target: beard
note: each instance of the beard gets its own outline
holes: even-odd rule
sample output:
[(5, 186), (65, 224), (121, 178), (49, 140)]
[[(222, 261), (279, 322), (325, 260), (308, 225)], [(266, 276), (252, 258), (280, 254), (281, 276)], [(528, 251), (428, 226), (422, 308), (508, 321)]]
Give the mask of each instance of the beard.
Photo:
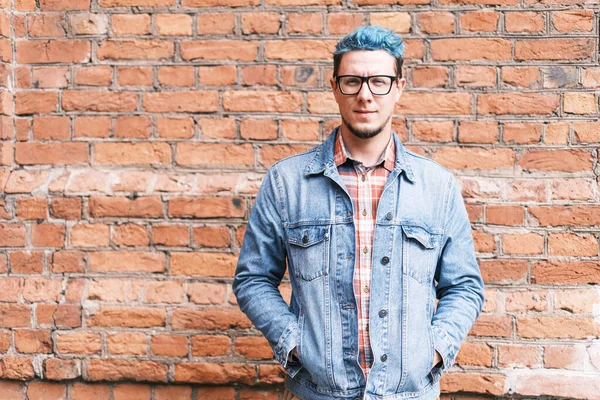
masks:
[(391, 114), (381, 125), (375, 128), (369, 129), (361, 129), (354, 126), (347, 122), (343, 116), (341, 117), (344, 124), (347, 127), (351, 134), (360, 139), (369, 139), (376, 136), (381, 133), (391, 118)]

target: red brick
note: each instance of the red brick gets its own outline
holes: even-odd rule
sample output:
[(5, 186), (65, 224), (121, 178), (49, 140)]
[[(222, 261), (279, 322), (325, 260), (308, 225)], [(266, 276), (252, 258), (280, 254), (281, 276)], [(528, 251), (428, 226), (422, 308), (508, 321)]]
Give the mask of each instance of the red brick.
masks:
[(0, 301), (5, 302), (16, 303), (20, 302), (21, 293), (23, 288), (23, 279), (19, 278), (11, 277), (2, 277), (0, 280)]
[(539, 312), (548, 310), (547, 291), (522, 291), (506, 293), (506, 305), (505, 307), (507, 312), (525, 312), (534, 311)]
[(120, 112), (133, 111), (137, 108), (137, 94), (133, 92), (113, 92), (95, 91), (73, 90), (64, 90), (62, 97), (62, 106), (65, 111), (90, 111), (107, 112), (116, 111)]
[(480, 268), (483, 280), (487, 283), (505, 284), (522, 283), (526, 282), (528, 270), (527, 261), (519, 260), (480, 260)]
[(594, 50), (594, 41), (590, 39), (577, 39), (571, 38), (567, 39), (561, 38), (559, 39), (527, 39), (517, 40), (515, 44), (515, 60), (519, 61), (536, 60), (562, 60), (567, 59), (571, 61), (580, 60), (591, 60), (592, 54)]
[(269, 359), (273, 357), (273, 351), (268, 342), (263, 336), (243, 336), (241, 337), (237, 337), (234, 341), (234, 346), (235, 352), (247, 358)]
[(462, 143), (495, 143), (498, 139), (498, 126), (497, 122), (491, 121), (461, 121), (458, 128), (458, 141)]
[(193, 233), (194, 240), (194, 245), (202, 247), (214, 247), (218, 248), (229, 247), (231, 243), (229, 230), (227, 227), (217, 226), (207, 226), (203, 227), (198, 227), (194, 228)]
[(71, 138), (70, 117), (52, 116), (39, 116), (33, 118), (33, 138), (36, 140), (67, 140)]
[(565, 113), (572, 114), (597, 114), (597, 101), (593, 93), (564, 93), (563, 102), (563, 109)]
[(492, 67), (481, 66), (459, 65), (456, 71), (456, 81), (458, 86), (471, 87), (494, 87), (496, 84), (496, 70)]
[(110, 136), (111, 128), (111, 118), (103, 116), (93, 117), (95, 116), (78, 116), (75, 118), (74, 129), (74, 137), (106, 138)]
[(507, 149), (491, 149), (469, 148), (441, 148), (435, 152), (432, 158), (448, 168), (461, 169), (484, 169), (511, 168), (514, 164), (514, 159), (515, 155), (513, 150)]
[(278, 134), (277, 129), (277, 122), (270, 119), (242, 119), (240, 126), (240, 133), (241, 137), (245, 139), (264, 140), (273, 140), (277, 139)]
[(412, 125), (412, 133), (418, 140), (430, 142), (452, 142), (454, 137), (454, 125), (453, 121), (415, 121)]
[(60, 251), (53, 254), (52, 265), (52, 272), (56, 273), (69, 272), (84, 272), (85, 262), (84, 253), (77, 251)]
[(29, 277), (25, 282), (23, 293), (24, 300), (31, 302), (59, 302), (62, 290), (62, 280), (38, 277)]
[(71, 333), (62, 333), (57, 336), (56, 345), (58, 353), (63, 354), (86, 354), (84, 355), (100, 354), (102, 350), (102, 338), (99, 333), (85, 332), (73, 332)]
[(148, 39), (108, 39), (98, 45), (97, 52), (97, 56), (99, 60), (129, 60), (138, 59), (155, 60), (169, 58), (174, 55), (174, 43), (166, 40)]
[(24, 400), (25, 396), (26, 388), (25, 383), (14, 381), (2, 381), (0, 384), (0, 391), (6, 400)]
[(539, 338), (550, 339), (554, 338), (561, 339), (576, 339), (597, 338), (600, 332), (598, 324), (593, 318), (586, 317), (581, 318), (543, 316), (545, 317), (521, 317), (517, 319), (517, 332), (521, 338)]
[(72, 246), (77, 247), (107, 247), (110, 243), (110, 239), (109, 226), (105, 224), (100, 224), (97, 223), (93, 224), (78, 224), (71, 227), (70, 241)]
[(236, 22), (236, 15), (232, 13), (203, 13), (198, 13), (197, 33), (200, 35), (204, 35), (221, 34), (226, 35), (234, 33)]
[(31, 311), (29, 307), (25, 305), (21, 304), (0, 304), (0, 328), (27, 328), (31, 326)]
[[(96, 163), (101, 164), (131, 165), (142, 164), (166, 164), (171, 162), (171, 148), (167, 143), (159, 142), (139, 142), (135, 143), (125, 142), (107, 142), (103, 143), (96, 143), (94, 154)], [(132, 134), (141, 134), (130, 131), (126, 131)], [(148, 134), (150, 128), (148, 125)]]
[(594, 10), (571, 10), (569, 11), (558, 11), (552, 13), (552, 24), (555, 30), (562, 33), (569, 32), (591, 32), (593, 29)]
[(462, 92), (447, 93), (437, 92), (409, 92), (403, 94), (401, 100), (396, 106), (394, 112), (405, 115), (413, 114), (438, 115), (467, 115), (471, 114), (471, 94)]
[(152, 68), (146, 67), (117, 67), (118, 75), (118, 84), (122, 86), (151, 86), (153, 81), (152, 74)]
[(148, 232), (147, 227), (136, 224), (123, 224), (114, 226), (113, 231), (113, 243), (118, 246), (148, 246), (150, 241)]
[(149, 14), (136, 14), (132, 15), (124, 14), (116, 14), (111, 17), (113, 30), (116, 35), (144, 35), (150, 33), (150, 27), (151, 19)]
[(519, 166), (525, 170), (532, 171), (563, 171), (567, 172), (588, 171), (592, 166), (593, 161), (590, 153), (585, 150), (530, 150), (523, 153), (519, 161)]
[[(450, 34), (454, 32), (455, 28), (455, 19), (454, 14), (447, 12), (422, 12), (417, 14), (417, 23), (421, 32), (432, 34)], [(406, 13), (404, 14), (408, 15), (407, 20), (408, 28), (410, 28), (410, 14)]]
[(284, 158), (309, 150), (312, 146), (300, 145), (265, 145), (261, 147), (260, 159), (261, 163), (265, 166), (270, 166), (276, 162)]
[(316, 67), (306, 66), (280, 66), (281, 83), (286, 86), (316, 87), (318, 86), (318, 70)]
[(91, 384), (76, 382), (71, 387), (71, 400), (87, 400), (91, 399), (98, 400), (110, 400), (110, 386), (103, 384)]
[(87, 299), (111, 302), (124, 302), (126, 299), (127, 281), (119, 279), (97, 279), (89, 282), (88, 287)]
[(559, 105), (559, 97), (554, 94), (528, 93), (496, 93), (492, 94), (482, 94), (478, 96), (477, 107), (479, 114), (533, 114), (542, 115), (555, 113)]
[(505, 39), (491, 38), (451, 38), (449, 39), (437, 39), (431, 41), (431, 55), (434, 60), (439, 61), (463, 61), (486, 60), (499, 61), (511, 59), (511, 42)]
[(57, 14), (29, 14), (27, 17), (28, 28), (30, 37), (49, 37), (54, 38), (66, 36), (66, 23), (63, 15)]
[(90, 269), (94, 271), (107, 272), (121, 272), (125, 271), (134, 272), (163, 272), (165, 268), (165, 254), (161, 252), (125, 251), (98, 251), (89, 253)]
[[(311, 34), (319, 34), (323, 31), (323, 27), (322, 14), (318, 13), (289, 13), (287, 16), (288, 33)], [(373, 18), (373, 13), (370, 17)]]
[(44, 262), (44, 251), (14, 251), (10, 253), (11, 272), (17, 274), (40, 274), (43, 272)]
[(151, 281), (146, 284), (144, 291), (144, 302), (149, 303), (162, 303), (177, 304), (182, 303), (184, 292), (183, 283), (176, 281)]
[(281, 24), (280, 21), (280, 14), (273, 12), (247, 12), (242, 14), (241, 18), (242, 26), (242, 32), (247, 35), (252, 34), (276, 34), (279, 30)]
[(184, 139), (191, 138), (194, 133), (194, 121), (190, 118), (156, 118), (156, 126), (159, 136), (163, 138), (169, 138)]
[(569, 122), (558, 122), (547, 124), (546, 133), (544, 140), (544, 143), (551, 144), (567, 144), (569, 139)]
[(587, 355), (585, 348), (577, 346), (568, 347), (566, 346), (544, 346), (544, 368), (554, 368), (566, 370), (576, 370), (583, 371), (585, 362)]
[(50, 335), (50, 331), (46, 330), (41, 330), (37, 331), (31, 330), (16, 330), (14, 333), (15, 350), (20, 353), (52, 353), (52, 341)]
[(494, 32), (498, 30), (499, 13), (494, 11), (485, 10), (483, 11), (477, 11), (467, 12), (459, 15), (461, 31), (472, 32)]
[(543, 125), (536, 123), (528, 123), (525, 122), (521, 123), (504, 123), (503, 136), (504, 141), (508, 143), (525, 144), (535, 144), (540, 142), (542, 135), (542, 131)]
[(110, 354), (117, 355), (146, 355), (147, 351), (147, 339), (145, 333), (137, 332), (119, 332), (121, 333), (109, 334), (107, 337), (107, 349)]
[(411, 80), (414, 87), (445, 87), (448, 82), (448, 68), (439, 66), (415, 66), (411, 71)]
[(81, 215), (82, 199), (74, 197), (76, 198), (52, 198), (50, 202), (50, 213), (54, 218), (67, 219), (67, 220), (80, 219)]
[(138, 139), (149, 138), (152, 127), (152, 122), (148, 116), (120, 116), (116, 118), (115, 123), (114, 136), (121, 138), (136, 138)]
[(179, 86), (183, 87), (190, 86), (194, 86), (194, 78), (195, 80), (194, 68), (190, 66), (168, 66), (164, 67), (158, 67), (158, 80), (162, 85), (169, 86)]
[(199, 81), (200, 85), (213, 86), (223, 86), (232, 85), (236, 83), (237, 79), (236, 70), (236, 66), (226, 65), (222, 65), (218, 66), (199, 66), (198, 69), (199, 77)]
[(0, 224), (0, 246), (5, 247), (15, 247), (19, 246), (21, 247), (25, 246), (25, 239), (26, 231), (24, 225), (16, 224)]
[(154, 14), (154, 21), (159, 35), (170, 36), (192, 36), (192, 16), (185, 14)]
[(237, 308), (218, 308), (188, 309), (181, 308), (173, 310), (171, 322), (173, 330), (193, 330), (197, 329), (204, 330), (216, 330), (239, 329), (249, 328), (252, 324), (243, 313)]
[(583, 86), (587, 88), (596, 88), (600, 87), (600, 68), (596, 67), (589, 67), (584, 69), (583, 68), (582, 82)]
[(268, 112), (295, 112), (300, 110), (302, 103), (302, 96), (300, 92), (280, 91), (267, 90), (255, 91), (248, 90), (242, 91), (225, 91), (223, 95), (223, 106), (226, 111), (238, 111), (243, 112), (247, 111)]
[(485, 343), (471, 343), (467, 342), (462, 344), (456, 359), (456, 363), (459, 365), (470, 366), (491, 367), (493, 355), (493, 348), (489, 345)]
[(336, 43), (334, 40), (321, 40), (299, 39), (285, 39), (283, 40), (272, 40), (266, 41), (265, 53), (265, 57), (269, 60), (330, 60)]
[(242, 67), (241, 73), (242, 79), (243, 84), (252, 86), (257, 85), (263, 85), (272, 86), (277, 83), (277, 74), (275, 65), (255, 65), (251, 66)]
[(182, 59), (186, 61), (205, 60), (227, 60), (254, 61), (258, 53), (258, 42), (254, 41), (222, 40), (195, 40), (193, 41), (182, 41), (180, 44), (180, 51)]
[(185, 357), (188, 352), (188, 341), (186, 336), (176, 335), (168, 335), (156, 335), (151, 338), (150, 347), (152, 353), (159, 356), (176, 357)]
[(36, 310), (37, 324), (47, 326), (51, 328), (75, 328), (81, 326), (81, 307), (78, 305), (72, 305), (60, 304), (56, 305), (50, 304), (39, 304)]
[(254, 160), (253, 147), (249, 144), (235, 144), (235, 145), (223, 143), (182, 143), (177, 145), (177, 164), (197, 166), (198, 165), (216, 167), (226, 165), (232, 166), (237, 165), (237, 166), (252, 165)]
[(91, 381), (117, 381), (121, 380), (134, 381), (163, 382), (166, 380), (168, 369), (167, 365), (152, 361), (144, 361), (121, 359), (92, 359), (87, 362), (88, 379)]
[(529, 233), (525, 234), (502, 234), (503, 246), (503, 252), (507, 255), (514, 255), (516, 254), (521, 255), (542, 254), (544, 250), (544, 236), (536, 233)]
[(569, 289), (557, 290), (555, 294), (555, 308), (558, 310), (562, 310), (573, 314), (580, 313), (592, 313), (597, 305), (600, 301), (600, 291), (599, 291), (591, 286), (589, 288), (581, 289)]
[(101, 306), (96, 313), (88, 318), (88, 326), (93, 327), (131, 327), (144, 328), (165, 326), (166, 320), (166, 314), (164, 309), (144, 307), (129, 307), (107, 306)]
[(70, 25), (74, 34), (77, 35), (105, 35), (108, 31), (108, 15), (87, 13), (68, 14), (68, 16)]
[(507, 84), (519, 87), (530, 88), (538, 87), (540, 82), (540, 78), (541, 76), (539, 68), (535, 67), (517, 67), (503, 66), (501, 69), (502, 81)]
[(163, 226), (152, 226), (152, 233), (153, 243), (157, 245), (172, 246), (189, 246), (189, 235), (188, 228), (183, 225), (165, 225)]
[(191, 91), (187, 92), (165, 92), (145, 93), (143, 98), (144, 110), (151, 112), (213, 112), (218, 111), (218, 93), (215, 91)]
[(59, 380), (57, 381), (75, 379), (81, 376), (81, 360), (68, 359), (50, 358), (45, 360), (44, 361), (44, 378), (51, 380)]
[(497, 316), (495, 315), (484, 315), (479, 315), (479, 317), (470, 331), (468, 335), (475, 336), (506, 337), (511, 337), (512, 333), (512, 319), (510, 316), (502, 315)]
[(30, 382), (28, 386), (27, 395), (29, 400), (66, 400), (66, 385), (64, 384), (42, 382), (36, 381), (38, 382)]
[(233, 383), (250, 384), (254, 383), (255, 376), (256, 372), (253, 366), (241, 364), (194, 363), (180, 363), (175, 365), (175, 382), (187, 382), (217, 384), (228, 384)]
[(598, 262), (594, 261), (560, 262), (542, 261), (532, 265), (532, 280), (536, 283), (570, 283), (574, 284), (581, 283), (600, 283), (600, 267)]
[(32, 91), (30, 92), (17, 92), (15, 95), (15, 114), (19, 115), (52, 113), (56, 112), (58, 101), (57, 92), (50, 92)]
[(175, 275), (200, 276), (229, 277), (233, 277), (234, 274), (237, 257), (231, 254), (225, 253), (212, 253), (194, 252), (190, 253), (184, 252), (173, 252), (171, 255), (171, 274)]
[(528, 346), (506, 345), (500, 345), (498, 348), (498, 366), (502, 368), (534, 368), (540, 366), (540, 352), (541, 350), (539, 346)]
[(41, 11), (76, 11), (89, 10), (90, 6), (90, 0), (71, 0), (66, 2), (59, 0), (40, 0), (39, 6)]
[[(15, 380), (23, 380), (23, 381), (32, 379), (35, 375), (31, 358), (23, 357), (5, 357), (0, 360), (0, 378)], [(37, 397), (37, 393), (35, 398), (40, 400), (43, 398)], [(28, 385), (30, 389), (33, 382)], [(33, 399), (35, 397), (29, 397), (29, 399)]]
[(206, 305), (219, 305), (224, 303), (227, 295), (227, 286), (223, 284), (215, 283), (194, 282), (196, 283), (189, 283), (187, 296), (192, 303)]
[(17, 217), (22, 220), (43, 220), (47, 218), (48, 211), (47, 202), (46, 198), (41, 198), (34, 197), (30, 198), (18, 198), (16, 202), (17, 210)]
[(507, 32), (532, 33), (542, 32), (545, 30), (544, 17), (543, 13), (533, 12), (509, 12), (505, 14), (505, 26)]
[(163, 216), (162, 205), (161, 199), (157, 197), (139, 197), (133, 200), (125, 197), (103, 197), (91, 196), (88, 203), (90, 215), (94, 217), (122, 217), (155, 218), (159, 218)]
[(113, 69), (109, 66), (94, 66), (92, 67), (86, 67), (77, 69), (74, 74), (74, 81), (76, 85), (93, 86), (110, 86), (112, 83)]
[(192, 388), (190, 387), (176, 385), (178, 386), (156, 386), (154, 389), (154, 400), (190, 400), (192, 393)]
[(61, 39), (57, 40), (20, 41), (16, 43), (17, 62), (21, 64), (58, 63), (84, 63), (89, 61), (91, 56), (91, 49), (89, 40), (72, 40)]
[(135, 384), (123, 383), (115, 386), (113, 390), (113, 400), (150, 400), (152, 392), (151, 386), (144, 384)]
[(598, 245), (598, 240), (595, 236), (587, 234), (578, 234), (566, 232), (559, 232), (555, 233), (549, 234), (548, 239), (549, 255), (570, 256), (576, 256), (580, 257), (585, 256), (589, 256), (593, 257), (598, 255), (599, 248)]
[(311, 120), (281, 120), (281, 129), (283, 134), (286, 138), (290, 140), (305, 141), (314, 141), (318, 139), (319, 131), (319, 122)]
[(329, 33), (333, 35), (347, 34), (351, 32), (360, 26), (364, 25), (364, 17), (363, 13), (331, 13), (327, 15), (327, 28)]

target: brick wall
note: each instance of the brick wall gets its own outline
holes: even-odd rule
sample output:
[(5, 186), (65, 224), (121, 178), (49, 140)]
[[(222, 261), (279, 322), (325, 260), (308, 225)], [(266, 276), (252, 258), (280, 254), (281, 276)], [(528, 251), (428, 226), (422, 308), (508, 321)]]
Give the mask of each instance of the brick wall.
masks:
[[(446, 399), (467, 391), (482, 396), (539, 395), (600, 399), (600, 301), (599, 280), (600, 194), (598, 188), (598, 92), (600, 85), (597, 1), (577, 0), (0, 0), (0, 261), (0, 399), (189, 399), (277, 399), (282, 376), (265, 341), (236, 307), (230, 284), (250, 207), (266, 168), (278, 159), (318, 144), (339, 121), (328, 85), (334, 43), (355, 26), (370, 23), (391, 27), (405, 36), (407, 88), (398, 107), (394, 127), (410, 148), (451, 168), (462, 181), (483, 276), (487, 284), (485, 310), (459, 354), (456, 367), (442, 379)], [(283, 284), (284, 297), (289, 298), (289, 284)]]

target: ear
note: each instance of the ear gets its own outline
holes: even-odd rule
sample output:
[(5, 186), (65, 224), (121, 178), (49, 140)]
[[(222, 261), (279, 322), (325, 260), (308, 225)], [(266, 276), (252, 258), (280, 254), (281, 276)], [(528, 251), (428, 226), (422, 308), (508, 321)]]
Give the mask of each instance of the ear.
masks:
[(397, 80), (397, 90), (396, 92), (395, 101), (398, 102), (402, 94), (402, 92), (406, 84), (406, 80), (405, 78), (401, 78)]
[(334, 77), (330, 77), (330, 85), (333, 91), (337, 90), (336, 89), (336, 81)]

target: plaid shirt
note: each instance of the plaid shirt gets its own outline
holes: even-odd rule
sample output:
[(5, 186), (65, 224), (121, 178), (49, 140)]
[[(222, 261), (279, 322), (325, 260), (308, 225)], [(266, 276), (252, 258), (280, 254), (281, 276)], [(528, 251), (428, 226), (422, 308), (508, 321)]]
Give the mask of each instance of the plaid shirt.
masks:
[(344, 145), (340, 128), (338, 131), (335, 145), (334, 160), (339, 172), (352, 200), (354, 207), (354, 221), (356, 232), (356, 254), (353, 281), (354, 294), (357, 301), (359, 361), (367, 380), (373, 360), (369, 334), (369, 306), (371, 281), (373, 236), (375, 227), (378, 203), (388, 177), (394, 166), (395, 158), (395, 146), (392, 137), (379, 161), (373, 166), (367, 168), (360, 162), (352, 159)]

